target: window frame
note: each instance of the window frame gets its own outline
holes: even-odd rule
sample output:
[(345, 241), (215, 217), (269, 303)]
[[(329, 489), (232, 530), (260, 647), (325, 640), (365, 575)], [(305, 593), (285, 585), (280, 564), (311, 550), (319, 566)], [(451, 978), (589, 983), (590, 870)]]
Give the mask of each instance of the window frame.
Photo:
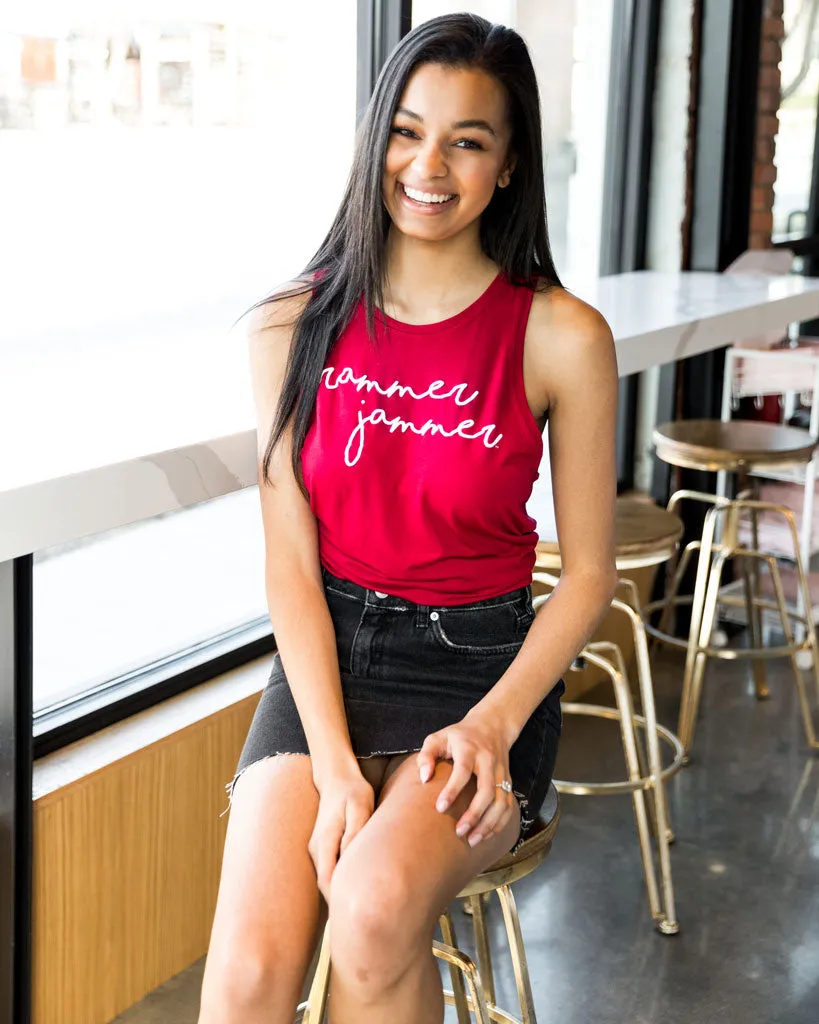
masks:
[[(608, 229), (601, 235), (600, 276), (645, 268), (653, 123), (653, 99), (656, 74), (662, 0), (614, 0), (608, 103), (607, 148), (604, 175), (603, 223)], [(619, 380), (616, 446), (618, 493), (633, 489), (639, 384), (639, 374), (632, 374)]]

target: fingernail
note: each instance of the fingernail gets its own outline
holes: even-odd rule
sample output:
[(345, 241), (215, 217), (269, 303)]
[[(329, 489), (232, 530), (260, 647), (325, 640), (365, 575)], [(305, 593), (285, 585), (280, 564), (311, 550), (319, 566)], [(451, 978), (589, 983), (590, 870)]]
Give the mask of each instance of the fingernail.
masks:
[(469, 842), (470, 847), (474, 847), (477, 843), (481, 841), (482, 837), (480, 834), (475, 834), (470, 837)]
[(420, 771), (420, 775), (422, 783), (426, 783), (430, 777), (430, 769), (429, 765), (424, 765)]
[(446, 810), (448, 804), (446, 798), (439, 798), (436, 804), (436, 809), (440, 812)]
[(457, 827), (456, 832), (459, 837), (463, 837), (469, 830), (468, 822)]

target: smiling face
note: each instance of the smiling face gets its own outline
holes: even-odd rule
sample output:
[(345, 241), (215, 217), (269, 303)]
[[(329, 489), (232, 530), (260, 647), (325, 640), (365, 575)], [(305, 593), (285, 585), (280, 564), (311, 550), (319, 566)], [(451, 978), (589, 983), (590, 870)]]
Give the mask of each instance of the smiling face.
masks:
[(496, 187), (507, 186), (515, 158), (508, 154), (511, 137), (506, 90), (495, 78), (477, 69), (451, 69), (434, 63), (420, 66), (411, 74), (393, 117), (385, 160), (382, 191), (383, 200), (395, 227), (405, 234), (427, 240), (439, 240), (453, 236), (477, 220), (492, 198)]

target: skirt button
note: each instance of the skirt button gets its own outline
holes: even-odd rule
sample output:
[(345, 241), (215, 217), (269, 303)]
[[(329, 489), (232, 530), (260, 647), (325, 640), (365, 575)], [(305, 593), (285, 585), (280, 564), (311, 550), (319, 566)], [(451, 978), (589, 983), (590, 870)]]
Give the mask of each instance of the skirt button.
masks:
[(377, 592), (379, 591), (374, 591), (375, 596), (379, 597), (380, 598), (384, 598), (389, 595), (386, 594), (388, 593)]
[(430, 619), (436, 622), (439, 618), (439, 613), (436, 611), (432, 611), (430, 614)]

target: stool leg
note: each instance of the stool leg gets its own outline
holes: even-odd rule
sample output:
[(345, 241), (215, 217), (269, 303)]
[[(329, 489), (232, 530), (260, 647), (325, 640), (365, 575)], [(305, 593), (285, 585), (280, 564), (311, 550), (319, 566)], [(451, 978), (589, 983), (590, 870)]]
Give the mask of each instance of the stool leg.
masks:
[[(635, 729), (635, 742), (638, 765), (640, 775), (646, 779), (649, 775), (648, 759), (645, 746), (640, 729)], [(656, 840), (659, 838), (659, 827), (657, 819), (656, 808), (654, 801), (649, 798), (648, 805), (648, 813), (651, 830)]]
[[(465, 915), (470, 916), (472, 915), (472, 908), (470, 898), (462, 899), (462, 910)], [(483, 893), (480, 897), (484, 906), (486, 906), (488, 902), (489, 893)]]
[[(450, 974), (458, 1020), (458, 1024), (470, 1024), (471, 1018), (464, 985), (464, 972), (453, 962), (449, 961)], [(450, 912), (447, 908), (440, 916), (439, 921), (444, 942), (453, 949), (457, 949), (457, 943), (454, 925)]]
[(488, 1004), (495, 1004), (495, 995), (494, 980), (490, 945), (483, 903), (480, 895), (474, 895), (468, 898), (472, 909), (472, 915), (479, 969), (482, 982), (484, 997)]
[[(694, 551), (700, 549), (702, 543), (698, 540), (694, 540), (687, 545), (678, 560), (676, 568), (672, 576), (670, 563), (667, 578), (671, 580), (667, 585), (662, 607), (661, 616), (657, 627), (660, 632), (669, 633), (669, 621), (675, 610), (675, 604), (682, 581)], [(652, 637), (650, 651), (653, 655), (660, 642), (657, 637)]]
[(525, 951), (515, 899), (509, 885), (502, 885), (496, 890), (502, 909), (521, 1009), (521, 1024), (537, 1024)]
[(785, 507), (777, 507), (777, 511), (784, 515), (790, 531), (794, 547), (794, 553), (799, 589), (805, 622), (805, 630), (812, 656), (815, 687), (819, 697), (819, 650), (808, 582), (805, 573), (794, 515), (792, 511)]
[[(656, 708), (654, 703), (653, 684), (646, 635), (642, 619), (634, 607), (626, 606), (625, 610), (631, 619), (634, 639), (638, 680), (643, 715), (645, 722), (645, 734), (648, 751), (649, 773), (643, 776), (651, 779), (651, 792), (656, 824), (655, 832), (663, 896), (664, 912), (657, 920), (658, 928), (665, 934), (676, 934), (679, 930), (676, 913), (670, 862), (669, 843), (673, 838), (669, 823), (665, 786), (662, 777), (662, 761), (657, 730)], [(636, 587), (631, 596), (636, 600)]]
[[(664, 836), (664, 841), (670, 844), (676, 840), (670, 818), (670, 811), (666, 808), (666, 827), (661, 831), (657, 812), (656, 801), (654, 797), (654, 790), (652, 786), (649, 790), (650, 798), (648, 804), (648, 811), (652, 834), (659, 843), (661, 836)], [(650, 763), (640, 729), (636, 729), (635, 734), (637, 754), (640, 774), (644, 778), (648, 778), (650, 773)]]
[(703, 681), (707, 658), (707, 652), (703, 649), (708, 647), (715, 619), (722, 573), (725, 563), (732, 552), (723, 550), (719, 552), (715, 558), (709, 575), (707, 590), (701, 616), (699, 638), (696, 644), (689, 691), (689, 700), (684, 722), (679, 737), (686, 751), (690, 751), (693, 741), (694, 731), (698, 715)]
[(320, 948), (319, 956), (308, 996), (306, 1008), (301, 1018), (301, 1024), (322, 1024), (324, 1019), (329, 988), (330, 960), (329, 920), (325, 926)]
[[(465, 998), (464, 1005), (466, 1009), (466, 1024), (470, 1021), (469, 1013), (471, 1007), (474, 1012), (477, 1024), (492, 1024), (489, 1015), (479, 989), (480, 978), (475, 964), (467, 954), (460, 950), (433, 939), (433, 952), (435, 956), (446, 961), (452, 970), (459, 968), (469, 990), (469, 998)], [(450, 1002), (454, 997), (452, 992), (444, 990), (445, 999)], [(459, 1024), (460, 1024), (460, 1008), (459, 1010)]]
[[(686, 751), (686, 762), (690, 756), (690, 735), (692, 731), (689, 725), (692, 702), (694, 667), (697, 660), (701, 630), (703, 610), (713, 558), (713, 546), (717, 509), (713, 507), (707, 511), (704, 523), (691, 610), (691, 620), (686, 655), (679, 718), (678, 735)], [(709, 623), (706, 643), (710, 641), (710, 632), (711, 624)]]
[[(749, 641), (749, 648), (758, 648), (762, 647), (761, 613), (756, 601), (759, 591), (758, 584), (748, 565), (751, 560), (748, 556), (742, 555), (742, 564), (743, 588), (744, 593)], [(756, 694), (758, 699), (763, 699), (769, 696), (763, 660), (751, 658), (754, 677)]]
[[(795, 653), (792, 653), (790, 659), (796, 683), (807, 743), (813, 749), (819, 748), (815, 733), (804, 680)], [(775, 557), (770, 556), (767, 560), (771, 575), (783, 633), (787, 645), (793, 645), (795, 641), (785, 600), (779, 569)], [(816, 649), (812, 653), (816, 664)]]
[[(636, 666), (638, 675), (638, 686), (641, 696), (641, 703), (647, 686), (651, 696), (651, 704), (654, 711), (653, 684), (650, 663), (650, 647), (640, 606), (639, 592), (635, 583), (631, 580), (625, 578), (618, 581), (628, 596), (628, 607), (622, 609), (629, 617), (634, 645)], [(648, 762), (644, 745), (640, 738), (640, 730), (635, 730), (640, 776), (649, 777)], [(660, 834), (654, 798), (648, 803), (653, 834), (659, 839)], [(670, 844), (675, 841), (669, 813), (666, 807), (666, 826), (662, 833)], [(612, 607), (619, 607), (614, 602)], [(645, 718), (645, 708), (643, 714)]]
[[(751, 600), (749, 605), (747, 594), (747, 578), (743, 570), (743, 575), (746, 580), (746, 606), (749, 606), (749, 624), (753, 622), (751, 633), (752, 646), (763, 647), (762, 621), (761, 610), (757, 601), (761, 597), (760, 578), (756, 559), (752, 559), (750, 578)], [(758, 699), (767, 699), (771, 695), (767, 682), (767, 672), (765, 659), (752, 659), (752, 663), (756, 695)], [(752, 545), (753, 551), (759, 551), (759, 541), (758, 514), (755, 508), (749, 509), (751, 527)]]
[[(586, 649), (586, 656), (592, 655), (592, 662), (604, 670), (612, 680), (619, 717), (620, 728), (629, 780), (636, 781), (641, 778), (637, 754), (631, 695), (629, 685), (625, 676), (622, 654), (615, 644), (589, 644)], [(654, 867), (651, 843), (651, 836), (644, 790), (638, 789), (631, 793), (651, 917), (656, 921), (663, 917)], [(602, 648), (610, 650), (615, 663), (597, 653)]]

